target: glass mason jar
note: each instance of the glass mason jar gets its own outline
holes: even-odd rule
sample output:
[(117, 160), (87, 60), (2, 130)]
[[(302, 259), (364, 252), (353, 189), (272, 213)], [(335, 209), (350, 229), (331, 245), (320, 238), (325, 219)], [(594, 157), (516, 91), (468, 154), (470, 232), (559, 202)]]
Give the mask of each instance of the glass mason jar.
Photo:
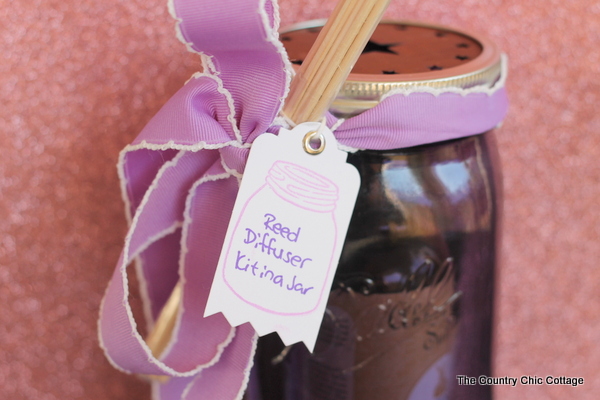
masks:
[[(501, 181), (494, 134), (490, 131), (462, 139), (388, 151), (361, 151), (350, 155), (348, 159), (361, 173), (361, 187), (315, 349), (311, 355), (302, 343), (286, 348), (274, 333), (260, 339), (255, 364), (246, 396), (248, 400), (388, 400), (491, 399), (491, 387), (482, 385), (459, 385), (457, 376), (491, 376), (491, 355), (495, 265), (498, 257), (501, 207)], [(495, 46), (484, 39), (442, 27), (411, 23), (385, 22), (378, 27), (331, 110), (337, 117), (349, 117), (374, 106), (386, 91), (400, 87), (464, 88), (497, 82), (500, 72), (500, 55)], [(281, 36), (293, 63), (300, 64), (319, 31), (319, 23), (314, 22), (295, 27)], [(401, 46), (405, 57), (399, 57), (396, 46)]]

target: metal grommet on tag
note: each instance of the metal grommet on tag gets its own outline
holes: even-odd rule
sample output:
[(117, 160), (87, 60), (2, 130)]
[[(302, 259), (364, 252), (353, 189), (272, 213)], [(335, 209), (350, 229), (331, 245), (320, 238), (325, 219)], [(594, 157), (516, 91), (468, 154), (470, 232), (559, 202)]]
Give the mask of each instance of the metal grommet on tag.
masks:
[[(310, 131), (304, 136), (303, 141), (303, 145), (305, 152), (312, 155), (316, 155), (322, 153), (325, 148), (325, 138), (323, 134), (318, 131)], [(313, 143), (317, 141), (319, 142), (319, 146), (316, 148), (313, 147)]]

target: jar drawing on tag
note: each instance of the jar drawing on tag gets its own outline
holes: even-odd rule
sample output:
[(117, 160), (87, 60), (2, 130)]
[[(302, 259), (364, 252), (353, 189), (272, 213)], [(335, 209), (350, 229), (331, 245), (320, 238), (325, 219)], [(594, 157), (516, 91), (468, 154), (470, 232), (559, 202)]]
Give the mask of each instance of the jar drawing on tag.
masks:
[(223, 278), (228, 287), (244, 302), (260, 310), (281, 315), (297, 315), (311, 313), (327, 298), (330, 288), (326, 286), (330, 269), (335, 267), (333, 259), (338, 241), (338, 230), (335, 215), (339, 193), (339, 187), (328, 178), (308, 168), (290, 162), (274, 161), (266, 176), (265, 182), (244, 204), (227, 247), (223, 271)]

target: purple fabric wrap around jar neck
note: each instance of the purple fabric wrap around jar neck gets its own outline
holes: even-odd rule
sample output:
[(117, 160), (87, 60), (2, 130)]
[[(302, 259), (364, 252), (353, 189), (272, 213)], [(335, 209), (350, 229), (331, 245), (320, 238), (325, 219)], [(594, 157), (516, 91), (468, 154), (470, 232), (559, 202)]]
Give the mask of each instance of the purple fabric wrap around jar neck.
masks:
[[(118, 369), (131, 373), (171, 376), (167, 383), (153, 382), (153, 398), (163, 400), (186, 399), (232, 400), (241, 398), (247, 385), (257, 338), (249, 323), (233, 329), (220, 314), (203, 319), (204, 308), (248, 153), (256, 136), (266, 132), (278, 134), (280, 124), (277, 117), (288, 91), (293, 72), (277, 33), (279, 20), (276, 0), (174, 0), (168, 5), (178, 22), (179, 37), (191, 50), (201, 54), (205, 71), (193, 76), (164, 106), (120, 156), (119, 171), (130, 226), (121, 256), (107, 289), (100, 312), (99, 339), (108, 359)], [(328, 126), (337, 125), (336, 136), (341, 145), (353, 149), (395, 149), (473, 135), (492, 129), (501, 122), (507, 110), (507, 97), (502, 83), (491, 89), (472, 90), (467, 93), (415, 93), (390, 95), (374, 108), (340, 123), (330, 114), (327, 119)], [(177, 282), (182, 282), (183, 297), (173, 338), (160, 358), (154, 357), (138, 332), (128, 299), (127, 267), (133, 262), (137, 268), (148, 326), (152, 325)]]

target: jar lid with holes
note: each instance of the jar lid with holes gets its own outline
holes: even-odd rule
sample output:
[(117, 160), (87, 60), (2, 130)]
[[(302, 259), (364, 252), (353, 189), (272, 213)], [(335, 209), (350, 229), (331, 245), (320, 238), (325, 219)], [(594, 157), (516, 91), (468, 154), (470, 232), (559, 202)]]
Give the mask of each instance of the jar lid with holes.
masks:
[[(413, 90), (423, 88), (443, 91), (449, 89), (467, 89), (474, 86), (493, 86), (501, 76), (501, 54), (498, 47), (484, 37), (442, 26), (403, 21), (383, 21), (376, 29), (329, 111), (338, 116), (349, 117), (375, 106), (386, 93), (398, 89)], [(283, 31), (280, 37), (293, 64), (301, 65), (326, 20), (315, 20), (297, 24)]]

